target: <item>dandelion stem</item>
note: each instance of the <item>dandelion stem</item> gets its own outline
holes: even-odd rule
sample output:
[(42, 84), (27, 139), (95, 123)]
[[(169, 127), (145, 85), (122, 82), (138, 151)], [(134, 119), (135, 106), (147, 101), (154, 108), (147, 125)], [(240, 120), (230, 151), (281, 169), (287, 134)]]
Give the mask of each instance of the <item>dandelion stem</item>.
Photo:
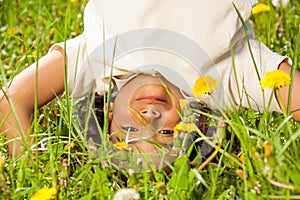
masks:
[[(238, 165), (240, 167), (244, 167), (244, 165), (235, 158), (232, 155), (225, 151), (220, 147), (214, 144), (209, 140), (206, 137), (199, 129), (198, 131), (197, 131), (200, 136), (204, 138), (204, 141), (210, 145), (214, 148), (215, 148), (215, 151), (213, 152), (214, 153), (207, 159), (209, 163), (211, 160), (213, 158), (216, 156), (214, 156), (215, 152), (220, 152), (220, 153), (224, 154), (224, 156), (228, 158)], [(206, 161), (198, 168), (198, 170), (199, 172), (202, 168), (201, 167)], [(212, 156), (214, 157), (211, 158), (210, 160), (210, 157)], [(203, 167), (204, 167), (207, 165), (205, 164)]]
[[(286, 109), (283, 103), (282, 97), (280, 92), (277, 88), (276, 91), (276, 95), (278, 99), (280, 105), (282, 109), (284, 117), (287, 118), (288, 116)], [(293, 139), (292, 144), (294, 150), (293, 151), (295, 155), (295, 157), (298, 161), (299, 160), (299, 156), (297, 148), (297, 145), (295, 139), (294, 141)], [(291, 138), (293, 136), (293, 132), (290, 125), (290, 121), (289, 120), (286, 122), (288, 131), (290, 135)]]
[(218, 149), (214, 149), (216, 150), (209, 156), (209, 158), (202, 163), (197, 170), (199, 172), (206, 166), (207, 166), (212, 159), (217, 155), (218, 151)]
[[(264, 196), (264, 198), (273, 199), (286, 199), (287, 197), (287, 196), (280, 196), (271, 195), (267, 196)], [(291, 199), (300, 199), (300, 195), (290, 195), (292, 196), (288, 196), (288, 198)]]
[(269, 182), (274, 185), (278, 187), (285, 188), (286, 189), (295, 190), (295, 186), (282, 183), (279, 182), (271, 179), (269, 179)]

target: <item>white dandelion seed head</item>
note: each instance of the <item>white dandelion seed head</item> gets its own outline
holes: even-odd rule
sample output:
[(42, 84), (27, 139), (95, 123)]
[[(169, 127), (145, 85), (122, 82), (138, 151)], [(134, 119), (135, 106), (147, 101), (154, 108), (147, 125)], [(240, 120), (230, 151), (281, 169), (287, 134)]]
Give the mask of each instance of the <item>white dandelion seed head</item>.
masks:
[(121, 189), (118, 191), (117, 192), (114, 197), (113, 200), (140, 200), (140, 195), (135, 189), (131, 189), (130, 188), (126, 189)]

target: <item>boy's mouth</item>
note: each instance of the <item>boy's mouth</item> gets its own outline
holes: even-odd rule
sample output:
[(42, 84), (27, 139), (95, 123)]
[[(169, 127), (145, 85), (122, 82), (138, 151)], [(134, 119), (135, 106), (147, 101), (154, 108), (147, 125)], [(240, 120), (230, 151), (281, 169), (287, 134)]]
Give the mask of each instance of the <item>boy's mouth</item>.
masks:
[(136, 99), (137, 102), (142, 102), (150, 104), (163, 104), (167, 103), (167, 100), (164, 99), (158, 96), (146, 95), (148, 96), (143, 96)]

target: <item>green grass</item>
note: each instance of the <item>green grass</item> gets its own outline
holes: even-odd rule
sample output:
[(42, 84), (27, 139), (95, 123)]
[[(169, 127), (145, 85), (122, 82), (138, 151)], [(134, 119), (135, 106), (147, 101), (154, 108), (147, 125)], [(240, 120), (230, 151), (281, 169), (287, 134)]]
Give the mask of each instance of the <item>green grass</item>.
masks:
[[(225, 138), (220, 142), (211, 158), (211, 162), (202, 162), (202, 158), (198, 156), (193, 163), (189, 163), (186, 156), (179, 157), (171, 168), (172, 172), (167, 176), (163, 170), (151, 173), (133, 173), (126, 171), (117, 171), (111, 168), (105, 168), (104, 161), (114, 156), (104, 152), (103, 148), (108, 149), (112, 147), (110, 143), (101, 147), (98, 152), (92, 151), (93, 144), (84, 142), (80, 137), (85, 133), (79, 130), (79, 125), (72, 113), (74, 108), (69, 107), (69, 100), (64, 98), (55, 100), (44, 107), (36, 111), (33, 120), (35, 132), (39, 139), (47, 148), (40, 156), (29, 151), (20, 158), (9, 158), (4, 135), (0, 134), (0, 153), (6, 160), (4, 167), (0, 168), (0, 199), (28, 199), (39, 189), (45, 187), (55, 187), (59, 189), (58, 199), (112, 199), (114, 194), (122, 188), (133, 188), (137, 190), (143, 199), (237, 199), (237, 196), (243, 199), (300, 199), (300, 132), (299, 125), (283, 115), (276, 113), (258, 113), (252, 110), (240, 108), (234, 111), (224, 113), (224, 119), (231, 137)], [(52, 44), (77, 35), (81, 33), (83, 28), (83, 11), (85, 2), (81, 1), (77, 4), (62, 0), (46, 1), (32, 0), (34, 1), (0, 0), (0, 19), (1, 73), (1, 85), (6, 80), (10, 80), (18, 73), (46, 53)], [(291, 0), (287, 8), (276, 8), (272, 7), (270, 12), (258, 14), (251, 18), (251, 22), (255, 29), (257, 39), (261, 41), (274, 51), (291, 57), (295, 67), (300, 69), (299, 53), (300, 35), (300, 4), (298, 0)], [(272, 148), (272, 155), (267, 157), (263, 146), (268, 142)], [(65, 144), (75, 143), (77, 148), (64, 150)], [(218, 122), (220, 118), (208, 114), (212, 121)], [(217, 126), (217, 132), (221, 133), (225, 129)], [(246, 157), (245, 163), (238, 159), (242, 156)], [(160, 188), (156, 184), (161, 182), (165, 183)], [(75, 150), (79, 148), (84, 149), (80, 152)]]

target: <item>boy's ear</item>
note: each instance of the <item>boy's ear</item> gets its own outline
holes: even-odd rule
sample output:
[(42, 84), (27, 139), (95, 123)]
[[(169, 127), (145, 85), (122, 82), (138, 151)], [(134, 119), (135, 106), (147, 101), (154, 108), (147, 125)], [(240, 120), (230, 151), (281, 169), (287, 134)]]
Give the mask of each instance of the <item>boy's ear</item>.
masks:
[(109, 120), (110, 124), (113, 118), (113, 102), (110, 102), (109, 115), (108, 114)]
[[(113, 118), (113, 102), (110, 102), (109, 111), (108, 117), (109, 121), (110, 124)], [(103, 113), (106, 107), (107, 109), (107, 103), (105, 103), (105, 105), (103, 107)]]

